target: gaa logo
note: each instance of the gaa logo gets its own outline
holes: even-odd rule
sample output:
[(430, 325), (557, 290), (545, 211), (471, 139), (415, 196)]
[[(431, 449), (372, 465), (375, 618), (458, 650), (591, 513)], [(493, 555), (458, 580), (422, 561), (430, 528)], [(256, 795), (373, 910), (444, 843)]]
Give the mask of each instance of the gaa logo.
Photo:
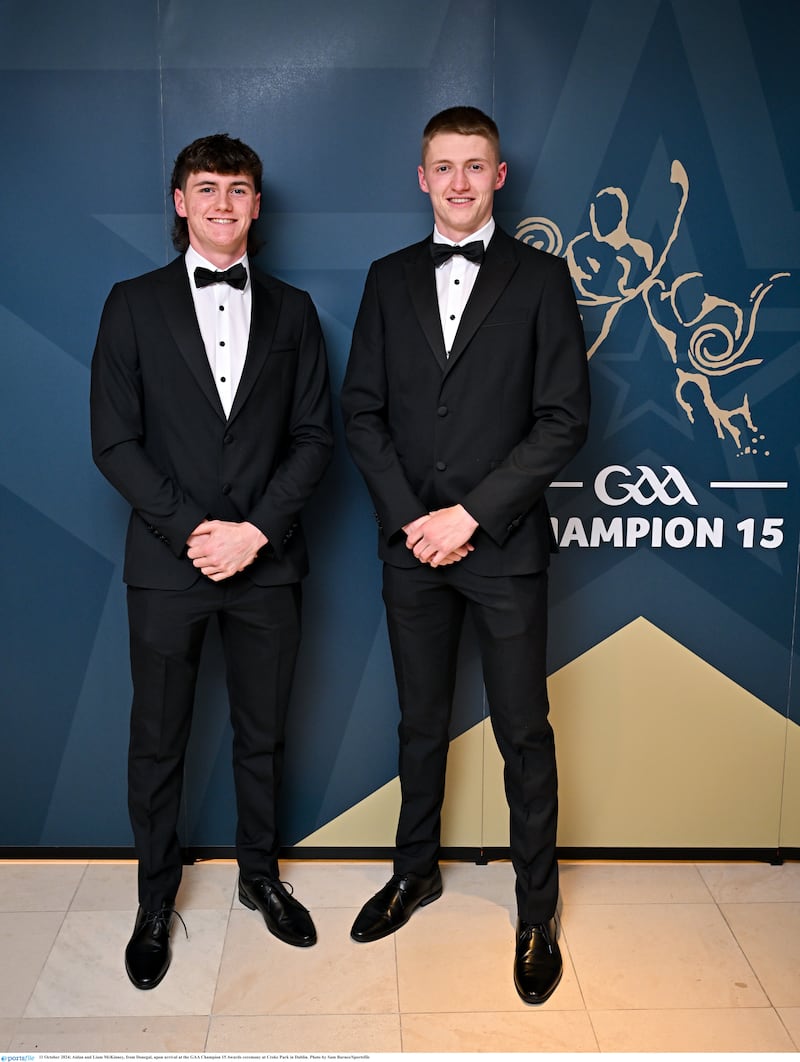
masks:
[(604, 504), (610, 506), (620, 506), (632, 501), (643, 506), (648, 506), (657, 501), (666, 506), (672, 506), (682, 501), (694, 506), (698, 505), (697, 500), (683, 476), (674, 466), (666, 465), (662, 466), (663, 475), (650, 467), (637, 465), (638, 477), (624, 466), (612, 465), (600, 470), (595, 479), (594, 486), (596, 497)]

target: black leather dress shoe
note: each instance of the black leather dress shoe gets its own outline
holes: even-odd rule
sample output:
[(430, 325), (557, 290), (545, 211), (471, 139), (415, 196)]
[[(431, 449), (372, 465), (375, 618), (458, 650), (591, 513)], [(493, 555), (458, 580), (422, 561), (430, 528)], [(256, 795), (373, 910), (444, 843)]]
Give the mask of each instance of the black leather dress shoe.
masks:
[(284, 942), (293, 946), (306, 947), (314, 945), (317, 940), (316, 931), (309, 912), (289, 893), (281, 882), (269, 878), (245, 879), (240, 875), (239, 879), (238, 894), (240, 902), (249, 909), (260, 911), (270, 932)]
[(514, 982), (518, 993), (525, 1003), (535, 1004), (542, 1003), (553, 993), (561, 978), (563, 970), (562, 958), (557, 941), (556, 923), (554, 918), (547, 923), (533, 924), (517, 920), (516, 951), (514, 970)]
[(146, 990), (154, 988), (161, 982), (169, 967), (171, 960), (171, 949), (169, 939), (170, 929), (174, 911), (171, 907), (165, 907), (157, 911), (147, 911), (139, 907), (137, 914), (134, 930), (125, 952), (125, 967), (129, 978), (136, 988)]
[(390, 935), (406, 923), (416, 908), (431, 903), (442, 895), (442, 880), (438, 867), (429, 875), (424, 877), (416, 874), (394, 875), (386, 885), (363, 906), (351, 929), (351, 938), (358, 942), (371, 942)]

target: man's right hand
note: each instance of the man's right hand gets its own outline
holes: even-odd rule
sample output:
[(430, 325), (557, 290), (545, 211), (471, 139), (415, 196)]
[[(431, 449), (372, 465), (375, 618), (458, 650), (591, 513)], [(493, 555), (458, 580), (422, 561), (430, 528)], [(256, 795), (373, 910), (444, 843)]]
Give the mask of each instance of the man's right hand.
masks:
[[(426, 514), (403, 526), (402, 530), (406, 533), (406, 547), (413, 552), (416, 545), (420, 542), (424, 535), (423, 524), (429, 520), (432, 514)], [(422, 560), (433, 567), (443, 566), (456, 563), (469, 554), (474, 548), (470, 542), (465, 544), (453, 550), (445, 556), (437, 559)]]

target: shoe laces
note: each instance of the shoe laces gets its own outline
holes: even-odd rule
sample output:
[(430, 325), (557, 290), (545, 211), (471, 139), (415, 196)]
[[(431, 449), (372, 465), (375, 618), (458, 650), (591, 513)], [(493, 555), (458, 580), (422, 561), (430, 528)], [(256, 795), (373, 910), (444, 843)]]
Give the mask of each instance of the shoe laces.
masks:
[(184, 920), (180, 914), (176, 909), (169, 907), (163, 907), (157, 911), (146, 911), (143, 925), (151, 924), (155, 927), (159, 923), (167, 933), (170, 927), (170, 920), (173, 916), (179, 920), (184, 929), (185, 935), (187, 940), (189, 939), (188, 930)]

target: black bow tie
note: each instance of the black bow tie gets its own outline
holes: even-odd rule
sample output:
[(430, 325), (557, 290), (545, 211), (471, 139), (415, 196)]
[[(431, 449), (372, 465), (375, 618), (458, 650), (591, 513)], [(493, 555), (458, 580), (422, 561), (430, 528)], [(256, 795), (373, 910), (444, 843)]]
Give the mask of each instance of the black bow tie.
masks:
[(476, 240), (463, 245), (454, 246), (432, 241), (430, 245), (430, 250), (435, 266), (439, 266), (450, 259), (454, 255), (462, 255), (468, 260), (481, 264), (484, 256), (484, 244), (482, 240)]
[(242, 263), (238, 263), (223, 271), (215, 271), (202, 267), (197, 267), (194, 272), (195, 283), (196, 287), (201, 288), (216, 283), (224, 282), (239, 290), (244, 290), (247, 280), (247, 272)]

